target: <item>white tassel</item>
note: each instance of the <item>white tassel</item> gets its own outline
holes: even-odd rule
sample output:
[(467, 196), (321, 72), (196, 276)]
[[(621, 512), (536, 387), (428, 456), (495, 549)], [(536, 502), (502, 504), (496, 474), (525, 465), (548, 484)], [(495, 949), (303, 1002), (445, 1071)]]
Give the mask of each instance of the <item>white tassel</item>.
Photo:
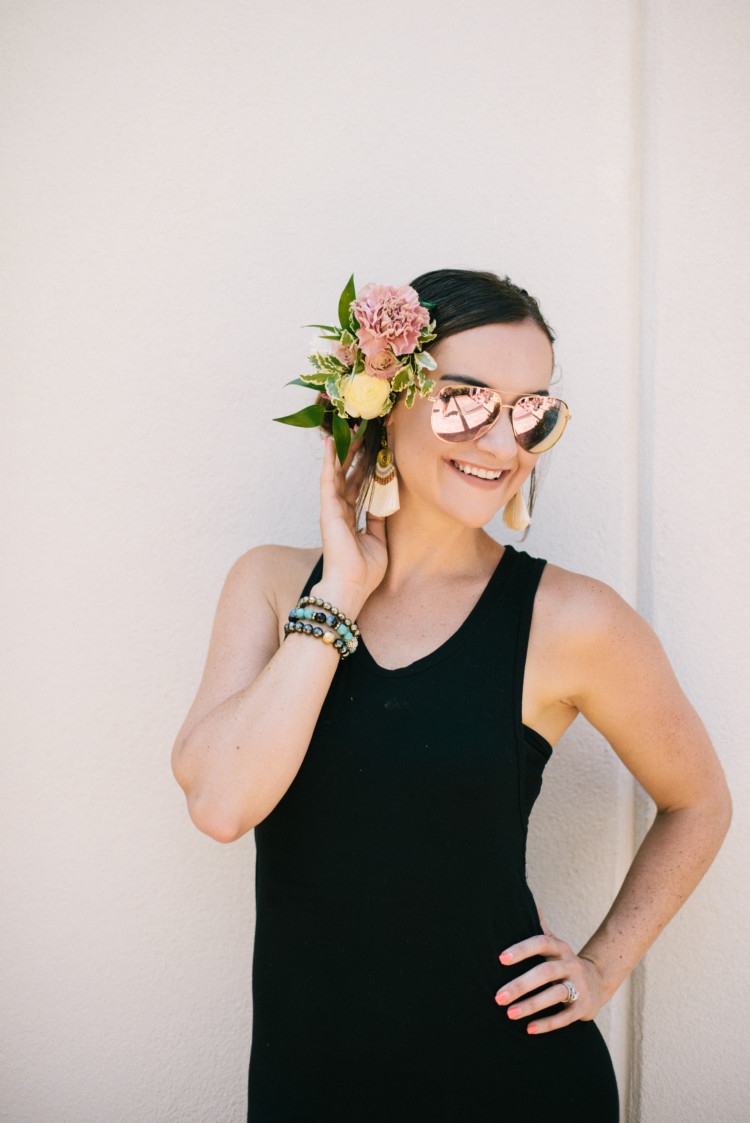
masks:
[(520, 489), (506, 504), (503, 511), (503, 522), (508, 529), (521, 531), (526, 529), (531, 524), (531, 519), (523, 492)]
[(387, 517), (399, 510), (399, 501), (398, 480), (392, 452), (385, 442), (378, 453), (374, 472), (369, 481), (362, 505), (363, 510), (377, 517)]

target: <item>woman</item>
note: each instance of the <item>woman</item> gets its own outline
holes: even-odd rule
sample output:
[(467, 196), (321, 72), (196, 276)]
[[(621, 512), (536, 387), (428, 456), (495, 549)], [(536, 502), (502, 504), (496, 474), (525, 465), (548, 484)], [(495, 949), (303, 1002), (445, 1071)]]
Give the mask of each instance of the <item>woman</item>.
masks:
[[(502, 507), (512, 527), (528, 522), (521, 489), (565, 426), (568, 409), (548, 392), (553, 368), (552, 333), (529, 294), (492, 274), (447, 270), (423, 275), (408, 289), (367, 288), (356, 301), (352, 285), (341, 295), (341, 327), (322, 329), (333, 346), (312, 356), (321, 399), (292, 421), (332, 423), (321, 474), (322, 551), (269, 546), (251, 551), (233, 567), (221, 598), (203, 681), (174, 749), (174, 769), (197, 827), (224, 842), (257, 827), (257, 918), (249, 1121), (413, 1121), (618, 1120), (617, 1093), (609, 1056), (593, 1020), (699, 880), (719, 848), (731, 814), (725, 780), (702, 724), (681, 692), (658, 641), (645, 623), (608, 587), (499, 544), (482, 529)], [(657, 804), (656, 818), (607, 917), (578, 954), (542, 925), (524, 878), (526, 824), (551, 748), (580, 712), (597, 727)], [(368, 511), (358, 532), (357, 496)]]

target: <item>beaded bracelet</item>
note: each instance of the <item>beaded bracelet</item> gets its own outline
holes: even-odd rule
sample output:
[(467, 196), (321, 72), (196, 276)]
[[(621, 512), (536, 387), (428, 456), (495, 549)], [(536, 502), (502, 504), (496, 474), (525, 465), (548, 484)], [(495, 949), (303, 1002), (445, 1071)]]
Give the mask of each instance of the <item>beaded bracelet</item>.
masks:
[[(328, 602), (305, 595), (298, 602), (297, 606), (289, 612), (289, 622), (284, 625), (285, 637), (293, 632), (308, 635), (321, 639), (325, 643), (333, 646), (341, 658), (346, 658), (357, 649), (360, 632), (356, 623), (347, 618), (343, 613)], [(322, 623), (335, 630), (329, 632), (320, 627)]]

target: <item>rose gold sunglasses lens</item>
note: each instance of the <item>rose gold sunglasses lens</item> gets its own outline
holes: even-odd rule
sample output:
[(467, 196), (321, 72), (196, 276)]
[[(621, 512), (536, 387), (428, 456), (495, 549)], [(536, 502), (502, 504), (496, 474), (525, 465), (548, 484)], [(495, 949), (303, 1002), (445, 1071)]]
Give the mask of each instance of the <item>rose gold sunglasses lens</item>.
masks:
[(446, 388), (439, 391), (433, 405), (431, 421), (433, 431), (438, 438), (449, 443), (463, 443), (479, 438), (491, 427), (498, 417), (502, 403), (499, 395), (485, 388), (471, 386)]
[(549, 397), (545, 395), (537, 395), (520, 399), (513, 407), (511, 413), (513, 429), (517, 442), (524, 450), (535, 453), (541, 453), (552, 447), (561, 436), (566, 426), (569, 414), (566, 404), (559, 399)]

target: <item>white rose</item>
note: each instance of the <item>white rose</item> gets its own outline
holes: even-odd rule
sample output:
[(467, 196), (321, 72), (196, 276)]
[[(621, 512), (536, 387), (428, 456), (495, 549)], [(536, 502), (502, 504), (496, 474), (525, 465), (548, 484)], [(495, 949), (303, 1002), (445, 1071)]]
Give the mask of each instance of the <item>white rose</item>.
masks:
[(356, 374), (349, 380), (343, 399), (347, 414), (352, 417), (361, 417), (368, 420), (380, 416), (383, 407), (390, 395), (390, 383), (386, 380), (364, 374)]

